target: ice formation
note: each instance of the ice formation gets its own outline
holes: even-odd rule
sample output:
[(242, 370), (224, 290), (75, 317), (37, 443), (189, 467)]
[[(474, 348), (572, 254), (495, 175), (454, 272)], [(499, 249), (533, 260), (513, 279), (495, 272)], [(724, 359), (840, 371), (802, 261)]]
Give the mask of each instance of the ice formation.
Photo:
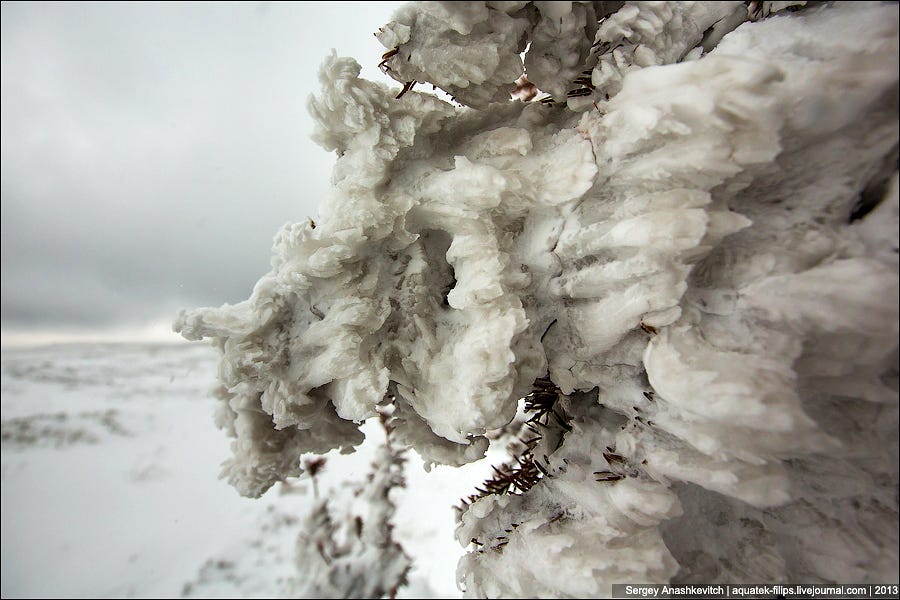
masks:
[[(460, 563), (459, 582), (469, 596), (598, 596), (613, 582), (868, 582), (898, 580), (898, 8), (892, 3), (702, 2), (438, 2), (407, 5), (376, 35), (388, 50), (382, 66), (397, 81), (432, 83), (466, 106), (360, 79), (356, 61), (330, 56), (321, 69), (322, 92), (310, 101), (320, 145), (338, 154), (331, 193), (317, 222), (287, 226), (276, 238), (271, 269), (243, 304), (182, 313), (175, 326), (188, 339), (213, 338), (221, 351), (220, 423), (236, 438), (224, 474), (242, 493), (256, 497), (278, 480), (300, 473), (299, 455), (360, 444), (358, 425), (382, 404), (393, 403), (395, 437), (433, 463), (461, 465), (484, 456), (487, 432), (507, 425), (538, 378), (548, 375), (559, 397), (528, 444), (544, 475), (519, 494), (484, 493), (462, 512), (457, 537), (471, 549)], [(522, 74), (548, 95), (540, 102), (510, 101), (509, 94)]]

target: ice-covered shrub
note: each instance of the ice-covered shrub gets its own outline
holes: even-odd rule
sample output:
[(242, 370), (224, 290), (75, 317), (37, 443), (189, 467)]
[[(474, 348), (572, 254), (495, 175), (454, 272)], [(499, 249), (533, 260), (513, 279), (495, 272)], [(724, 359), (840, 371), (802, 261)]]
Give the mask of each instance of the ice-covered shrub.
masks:
[(377, 448), (372, 467), (365, 480), (356, 484), (354, 506), (335, 507), (330, 497), (316, 497), (312, 510), (308, 514), (297, 543), (296, 563), (298, 572), (291, 585), (291, 596), (303, 598), (368, 598), (395, 597), (399, 588), (407, 583), (407, 575), (411, 565), (411, 560), (393, 534), (396, 504), (391, 492), (398, 492), (405, 486), (403, 450), (392, 446), (389, 436), (385, 443)]
[[(527, 488), (482, 494), (461, 513), (458, 538), (471, 549), (460, 564), (459, 580), (469, 596), (596, 596), (618, 581), (884, 581), (898, 578), (898, 8), (890, 3), (627, 2), (438, 2), (407, 5), (377, 35), (387, 49), (382, 66), (406, 91), (360, 79), (356, 61), (331, 55), (321, 69), (322, 92), (310, 101), (318, 143), (337, 154), (332, 188), (317, 222), (287, 226), (276, 238), (271, 269), (243, 304), (182, 313), (175, 328), (190, 339), (213, 338), (221, 351), (220, 423), (236, 438), (224, 474), (242, 493), (253, 496), (300, 470), (300, 453), (351, 449), (362, 441), (357, 426), (384, 404), (393, 404), (396, 439), (434, 463), (458, 465), (481, 458), (488, 444), (485, 433), (508, 424), (539, 378), (550, 377), (542, 392), (551, 407), (524, 437), (542, 474)], [(508, 99), (522, 73), (545, 94), (532, 103)], [(449, 92), (462, 107), (416, 91), (413, 82), (431, 83)]]

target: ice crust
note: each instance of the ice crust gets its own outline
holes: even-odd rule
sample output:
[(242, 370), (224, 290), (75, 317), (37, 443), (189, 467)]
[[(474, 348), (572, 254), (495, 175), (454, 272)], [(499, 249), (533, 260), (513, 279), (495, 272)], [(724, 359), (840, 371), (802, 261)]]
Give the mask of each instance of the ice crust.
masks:
[[(437, 2), (406, 5), (377, 35), (391, 54), (384, 65), (398, 81), (431, 82), (468, 106), (458, 107), (413, 89), (396, 100), (397, 89), (360, 79), (356, 61), (331, 55), (321, 68), (322, 92), (309, 101), (319, 144), (338, 154), (331, 192), (316, 223), (288, 225), (276, 238), (271, 268), (245, 303), (181, 313), (175, 326), (187, 339), (213, 338), (221, 351), (219, 422), (236, 438), (223, 474), (245, 495), (258, 496), (277, 481), (298, 474), (300, 454), (339, 448), (348, 453), (363, 440), (357, 426), (385, 402), (394, 403), (395, 437), (433, 463), (460, 465), (484, 456), (487, 432), (508, 425), (535, 378), (550, 372), (572, 431), (545, 434), (534, 454), (545, 455), (549, 474), (524, 495), (484, 496), (460, 515), (459, 542), (479, 541), (460, 563), (459, 580), (468, 596), (597, 596), (613, 582), (896, 581), (898, 577), (898, 11), (895, 3), (835, 3), (776, 13), (792, 3), (765, 3), (754, 17), (742, 3), (644, 2)], [(555, 104), (507, 100), (522, 70)], [(619, 482), (596, 482), (594, 471), (621, 471)], [(571, 83), (586, 72), (593, 87)], [(625, 459), (611, 465), (603, 451)]]

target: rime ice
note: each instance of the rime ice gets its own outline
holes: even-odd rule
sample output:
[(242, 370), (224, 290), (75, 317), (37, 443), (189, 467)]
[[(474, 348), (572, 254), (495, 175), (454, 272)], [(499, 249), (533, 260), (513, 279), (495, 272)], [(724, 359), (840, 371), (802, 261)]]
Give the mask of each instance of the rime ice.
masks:
[[(383, 403), (393, 403), (396, 437), (433, 463), (457, 465), (479, 459), (487, 446), (486, 432), (508, 424), (535, 379), (549, 372), (572, 431), (547, 431), (535, 451), (550, 473), (525, 494), (483, 497), (461, 514), (459, 541), (507, 539), (497, 551), (474, 547), (460, 564), (460, 581), (469, 596), (596, 596), (616, 581), (884, 581), (897, 579), (898, 241), (898, 13), (896, 5), (843, 3), (780, 12), (788, 3), (673, 3), (591, 3), (489, 2), (407, 5), (377, 35), (390, 52), (384, 67), (397, 81), (433, 82), (468, 107), (458, 107), (414, 90), (395, 100), (398, 90), (360, 79), (356, 61), (331, 56), (321, 68), (322, 93), (309, 101), (321, 145), (338, 153), (331, 192), (315, 229), (308, 223), (287, 227), (277, 236), (271, 268), (244, 304), (182, 313), (175, 326), (187, 338), (213, 337), (222, 352), (219, 422), (236, 437), (224, 474), (245, 495), (259, 495), (275, 482), (299, 472), (300, 453), (352, 448), (362, 440), (357, 425)], [(523, 72), (553, 101), (524, 103), (507, 99)], [(623, 479), (598, 483), (592, 473), (620, 468)], [(611, 466), (603, 454), (614, 450), (625, 462)]]

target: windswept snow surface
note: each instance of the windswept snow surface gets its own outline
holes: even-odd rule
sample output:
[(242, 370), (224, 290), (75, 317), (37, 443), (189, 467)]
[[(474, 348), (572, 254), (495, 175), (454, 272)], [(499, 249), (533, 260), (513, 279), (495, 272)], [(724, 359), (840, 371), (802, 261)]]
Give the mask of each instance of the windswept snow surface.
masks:
[[(314, 503), (310, 480), (294, 480), (276, 486), (258, 501), (243, 498), (217, 476), (222, 461), (229, 453), (229, 440), (213, 423), (214, 402), (207, 390), (214, 384), (216, 355), (204, 344), (174, 345), (72, 345), (2, 351), (2, 576), (0, 588), (3, 597), (277, 597), (286, 595), (296, 570), (293, 560), (300, 524)], [(398, 497), (397, 535), (415, 561), (409, 584), (400, 594), (412, 597), (456, 597), (455, 566), (463, 551), (453, 539), (453, 502), (486, 476), (486, 463), (459, 469), (436, 467), (427, 477), (417, 456), (408, 454), (407, 487)], [(330, 456), (318, 482), (320, 493), (331, 499), (338, 515), (351, 490), (343, 483), (363, 480), (383, 432), (376, 421), (363, 426), (368, 439), (354, 456)]]

